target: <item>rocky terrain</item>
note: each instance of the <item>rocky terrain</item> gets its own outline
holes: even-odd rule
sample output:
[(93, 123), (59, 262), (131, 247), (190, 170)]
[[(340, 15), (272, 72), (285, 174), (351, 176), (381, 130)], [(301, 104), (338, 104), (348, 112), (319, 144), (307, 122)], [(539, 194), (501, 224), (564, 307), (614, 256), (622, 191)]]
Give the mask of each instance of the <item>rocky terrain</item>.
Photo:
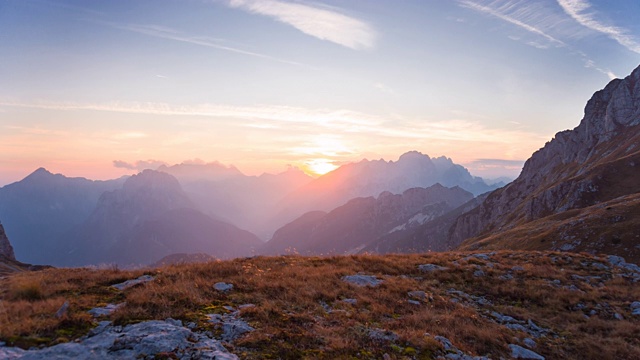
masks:
[[(583, 243), (588, 242), (591, 251), (624, 255), (636, 260), (640, 259), (637, 235), (640, 231), (637, 220), (637, 195), (640, 191), (640, 89), (640, 66), (628, 77), (611, 81), (604, 89), (596, 92), (586, 105), (584, 117), (576, 129), (561, 132), (527, 161), (520, 176), (510, 184), (492, 193), (476, 208), (458, 218), (451, 230), (450, 241), (456, 243), (472, 238), (465, 243), (465, 248), (524, 248), (531, 246), (522, 240), (526, 237), (539, 239), (535, 247), (541, 249), (586, 249)], [(513, 243), (491, 239), (504, 239), (508, 231), (513, 237)], [(601, 214), (607, 218), (593, 222), (596, 213)], [(599, 212), (601, 208), (610, 210), (611, 215)]]
[(640, 358), (640, 268), (619, 257), (553, 252), (457, 252), (377, 256), (303, 257), (297, 256), (261, 257), (172, 266), (134, 271), (78, 269), (56, 269), (16, 274), (0, 280), (0, 358), (14, 359), (129, 358), (289, 359), (310, 358), (415, 359), (631, 359)]
[(15, 256), (12, 245), (11, 244), (5, 232), (4, 228), (0, 222), (0, 256), (1, 256), (10, 260), (15, 260)]
[(448, 188), (437, 184), (427, 188), (414, 188), (406, 190), (402, 194), (382, 193), (377, 198), (371, 197), (353, 199), (341, 206), (327, 213), (321, 212), (311, 212), (295, 220), (276, 231), (273, 237), (261, 250), (261, 254), (282, 254), (294, 252), (307, 255), (358, 253), (381, 237), (398, 232), (409, 231), (433, 219), (438, 218), (473, 198), (472, 194), (458, 187)]

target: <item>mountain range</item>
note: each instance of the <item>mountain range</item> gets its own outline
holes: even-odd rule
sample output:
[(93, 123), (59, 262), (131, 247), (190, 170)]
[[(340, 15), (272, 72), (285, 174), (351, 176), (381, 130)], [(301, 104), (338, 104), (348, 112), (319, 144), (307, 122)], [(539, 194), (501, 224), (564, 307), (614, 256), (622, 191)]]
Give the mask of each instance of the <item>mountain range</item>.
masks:
[[(440, 182), (450, 186), (460, 186), (457, 190), (472, 198), (462, 187), (478, 192), (494, 188), (502, 184), (486, 185), (482, 179), (471, 176), (467, 170), (444, 157), (434, 159), (417, 152), (408, 152), (395, 161), (364, 161), (345, 165), (333, 172), (316, 179), (311, 178), (295, 167), (276, 175), (246, 176), (234, 167), (218, 163), (163, 166), (156, 170), (147, 170), (130, 177), (107, 181), (93, 181), (81, 178), (70, 178), (39, 169), (19, 182), (0, 188), (0, 218), (11, 228), (17, 256), (25, 262), (69, 266), (106, 263), (127, 265), (152, 263), (169, 254), (188, 252), (205, 253), (218, 258), (248, 256), (265, 247), (255, 234), (267, 239), (282, 226), (309, 211), (330, 211), (349, 202), (354, 194), (366, 197), (377, 196), (384, 192), (399, 194), (415, 186), (431, 186)], [(373, 238), (381, 236), (387, 228), (376, 229)], [(438, 211), (450, 207), (442, 205)]]

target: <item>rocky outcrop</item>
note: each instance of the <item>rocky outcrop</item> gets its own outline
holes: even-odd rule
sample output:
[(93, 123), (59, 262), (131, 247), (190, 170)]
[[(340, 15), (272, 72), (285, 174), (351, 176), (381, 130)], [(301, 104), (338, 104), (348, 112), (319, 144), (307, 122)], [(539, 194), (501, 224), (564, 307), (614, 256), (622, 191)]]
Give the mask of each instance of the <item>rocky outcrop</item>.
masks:
[(0, 256), (3, 256), (11, 260), (15, 260), (15, 257), (12, 245), (10, 243), (4, 229), (3, 225), (0, 222)]
[(637, 180), (640, 176), (640, 99), (640, 66), (629, 77), (612, 80), (603, 90), (596, 92), (586, 105), (584, 117), (575, 129), (560, 132), (526, 162), (520, 176), (512, 183), (491, 193), (484, 202), (474, 209), (459, 217), (450, 230), (450, 241), (457, 243), (469, 238), (480, 238), (505, 231), (537, 219), (575, 209), (586, 207), (640, 191), (640, 184)]

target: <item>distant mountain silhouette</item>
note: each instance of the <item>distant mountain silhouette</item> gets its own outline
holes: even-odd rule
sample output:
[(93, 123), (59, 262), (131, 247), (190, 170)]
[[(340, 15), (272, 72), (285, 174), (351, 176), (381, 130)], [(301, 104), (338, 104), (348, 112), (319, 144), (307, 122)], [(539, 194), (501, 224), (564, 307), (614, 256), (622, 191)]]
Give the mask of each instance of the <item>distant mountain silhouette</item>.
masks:
[(285, 223), (305, 212), (315, 210), (328, 211), (354, 198), (361, 197), (376, 196), (385, 191), (398, 194), (410, 188), (421, 187), (425, 188), (438, 183), (446, 187), (458, 186), (476, 195), (496, 189), (498, 185), (487, 185), (481, 178), (472, 176), (464, 166), (456, 164), (450, 159), (445, 157), (433, 158), (416, 151), (411, 151), (404, 154), (396, 161), (375, 160), (371, 161), (367, 160), (345, 165), (316, 179), (308, 184), (294, 191), (281, 201), (276, 214), (271, 221), (275, 223)]
[(463, 245), (463, 249), (494, 248), (542, 249), (602, 252), (622, 255), (630, 259), (640, 260), (640, 153), (640, 66), (627, 78), (613, 80), (602, 90), (596, 92), (586, 105), (584, 118), (575, 129), (560, 132), (526, 162), (520, 176), (510, 184), (490, 194), (482, 204), (457, 219), (451, 231), (450, 241), (458, 243), (468, 239)]
[(156, 261), (165, 256), (179, 252), (205, 252), (217, 257), (226, 258), (251, 254), (251, 248), (262, 244), (254, 235), (229, 224), (213, 219), (197, 210), (176, 179), (167, 173), (146, 170), (141, 173), (130, 177), (120, 189), (103, 193), (96, 208), (86, 221), (62, 237), (58, 243), (66, 247), (66, 251), (51, 263), (65, 265), (79, 265), (103, 263), (115, 263), (123, 265), (146, 264)]
[(437, 184), (427, 188), (413, 188), (396, 195), (385, 192), (376, 197), (356, 198), (327, 213), (317, 211), (308, 213), (279, 229), (261, 252), (268, 254), (280, 254), (292, 252), (308, 255), (357, 253), (386, 234), (417, 227), (425, 222), (442, 215), (473, 198), (472, 194), (458, 187), (450, 188)]
[(164, 166), (157, 170), (171, 174), (177, 178), (185, 191), (197, 206), (204, 212), (209, 215), (247, 229), (266, 238), (275, 228), (268, 220), (277, 203), (290, 192), (310, 182), (313, 179), (297, 168), (291, 168), (284, 172), (277, 174), (263, 174), (259, 176), (246, 176), (232, 166), (227, 167), (219, 163), (207, 164), (181, 164), (168, 167)]
[(82, 178), (71, 178), (58, 174), (53, 174), (43, 168), (39, 168), (21, 181), (0, 188), (0, 216), (6, 229), (10, 232), (16, 257), (21, 261), (37, 264), (47, 264), (51, 254), (56, 252), (59, 247), (55, 242), (63, 234), (87, 219), (95, 207), (102, 193), (118, 188), (125, 182), (124, 178), (106, 181), (93, 181)]

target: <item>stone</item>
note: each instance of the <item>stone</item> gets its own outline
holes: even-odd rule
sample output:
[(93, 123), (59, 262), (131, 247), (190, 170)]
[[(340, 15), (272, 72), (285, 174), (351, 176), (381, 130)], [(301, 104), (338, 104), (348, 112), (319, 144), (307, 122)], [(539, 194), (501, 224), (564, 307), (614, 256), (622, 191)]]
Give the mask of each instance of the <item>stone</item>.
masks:
[(520, 266), (514, 266), (510, 269), (513, 271), (523, 271), (525, 270), (524, 267)]
[(112, 285), (112, 287), (118, 290), (122, 291), (124, 290), (140, 284), (143, 284), (147, 282), (152, 281), (155, 279), (153, 276), (148, 275), (144, 275), (142, 276), (141, 276), (136, 279), (128, 280), (122, 283)]
[(438, 271), (447, 270), (448, 268), (433, 264), (423, 264), (418, 266), (418, 269), (423, 272), (429, 272)]
[(122, 303), (118, 304), (107, 304), (106, 306), (102, 307), (98, 307), (90, 309), (88, 312), (90, 314), (94, 317), (106, 316), (110, 315), (119, 308), (126, 304), (125, 303)]
[(15, 347), (0, 347), (0, 359), (4, 359), (9, 360), (19, 359), (24, 355), (25, 351), (25, 350)]
[(631, 309), (640, 309), (640, 301), (635, 301), (631, 303), (630, 306)]
[(530, 350), (514, 344), (510, 344), (508, 345), (511, 350), (511, 354), (512, 358), (519, 359), (542, 360), (546, 359), (544, 357)]
[(486, 275), (484, 271), (482, 270), (476, 270), (475, 272), (474, 270), (473, 276), (476, 277), (484, 277)]
[(426, 301), (428, 298), (426, 292), (422, 291), (411, 291), (409, 292), (408, 293), (408, 297), (412, 299), (423, 301)]
[(370, 339), (381, 342), (394, 342), (399, 340), (399, 335), (389, 330), (386, 330), (374, 328), (375, 329), (369, 329), (368, 333)]
[(349, 299), (343, 299), (342, 301), (344, 302), (352, 305), (356, 305), (357, 303), (357, 299), (347, 298)]
[(67, 316), (68, 315), (69, 303), (68, 301), (65, 301), (62, 306), (58, 309), (55, 315), (55, 317), (59, 319)]
[[(193, 332), (189, 329), (178, 325), (177, 321), (170, 319), (165, 321), (153, 320), (130, 325), (123, 327), (116, 327), (104, 323), (100, 323), (101, 330), (92, 332), (86, 337), (77, 342), (64, 343), (41, 349), (35, 349), (21, 352), (20, 360), (73, 359), (84, 360), (154, 358), (158, 355), (164, 358), (195, 359), (238, 359), (236, 355), (229, 353), (218, 340), (212, 339), (201, 333)], [(11, 358), (6, 356), (7, 350), (16, 348), (0, 348), (0, 358)]]
[(421, 302), (416, 300), (408, 299), (408, 303), (414, 305), (421, 305)]
[(613, 319), (620, 320), (624, 320), (624, 317), (619, 313), (614, 313), (613, 317), (615, 318)]
[(233, 289), (233, 284), (228, 284), (224, 282), (219, 282), (213, 285), (214, 289), (221, 292), (227, 292)]
[(342, 278), (343, 281), (353, 284), (357, 286), (362, 286), (362, 287), (366, 286), (375, 287), (381, 284), (383, 281), (378, 279), (374, 276), (370, 275), (347, 275)]
[(536, 347), (537, 345), (537, 344), (533, 339), (529, 338), (525, 338), (523, 341), (524, 345), (531, 349)]
[(221, 315), (222, 314), (208, 314), (209, 322), (213, 324), (222, 331), (221, 340), (228, 342), (232, 342), (249, 332), (256, 330), (243, 320), (238, 318), (239, 312), (232, 312), (234, 313)]

